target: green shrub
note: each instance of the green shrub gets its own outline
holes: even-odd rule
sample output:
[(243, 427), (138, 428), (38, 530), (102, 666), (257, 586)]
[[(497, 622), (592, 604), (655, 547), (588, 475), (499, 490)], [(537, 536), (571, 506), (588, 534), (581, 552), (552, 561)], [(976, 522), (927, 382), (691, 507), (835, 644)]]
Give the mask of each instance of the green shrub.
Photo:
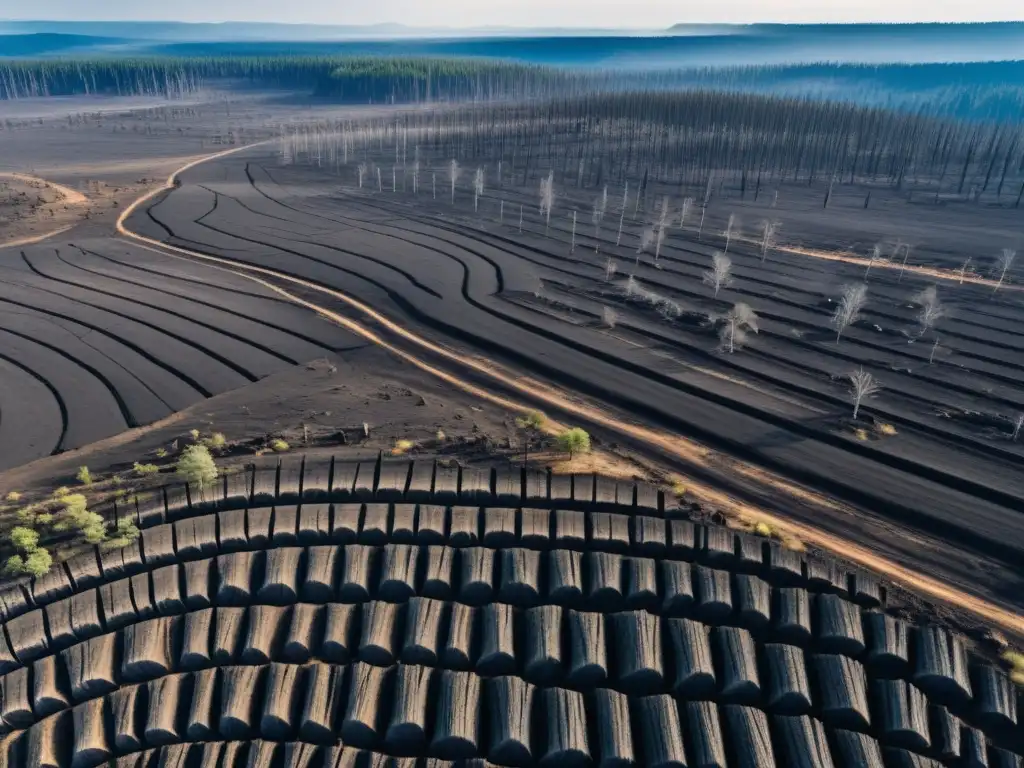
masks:
[(290, 446), (287, 442), (282, 439), (276, 439), (271, 441), (270, 447), (273, 451), (279, 453), (286, 452), (290, 450)]
[(18, 526), (13, 528), (10, 534), (10, 543), (17, 549), (23, 552), (30, 552), (38, 547), (39, 539), (39, 533), (30, 528), (22, 526)]
[(192, 438), (194, 441), (198, 441), (200, 436), (200, 431), (197, 429), (192, 429), (189, 433)]
[(224, 447), (226, 444), (226, 439), (223, 433), (215, 432), (211, 434), (211, 436), (204, 441), (207, 446), (214, 449), (218, 449)]
[(58, 515), (53, 526), (54, 530), (60, 532), (75, 530), (82, 534), (86, 542), (95, 544), (103, 541), (106, 537), (106, 526), (103, 517), (97, 513), (87, 510), (87, 499), (82, 494), (72, 494), (63, 498), (64, 508)]
[(52, 557), (48, 551), (44, 549), (38, 548), (24, 556), (18, 555), (11, 556), (5, 563), (3, 570), (6, 575), (15, 576), (26, 575), (41, 576), (48, 572), (52, 564)]
[(24, 560), (24, 571), (29, 575), (38, 577), (47, 573), (51, 567), (53, 563), (52, 557), (46, 549), (39, 548), (27, 555)]
[(62, 486), (56, 489), (52, 494), (54, 499), (58, 500), (62, 499), (70, 494), (70, 489)]
[(167, 450), (163, 448), (158, 448), (155, 452), (156, 457), (161, 459), (166, 458), (167, 454)]
[(177, 473), (183, 480), (194, 484), (201, 490), (217, 478), (218, 472), (215, 462), (206, 446), (197, 444), (186, 448), (183, 452), (176, 466)]
[(21, 497), (20, 492), (12, 491), (7, 493), (5, 497), (4, 497), (6, 501), (11, 502), (15, 502), (19, 501)]
[(584, 430), (580, 428), (572, 428), (560, 433), (556, 439), (556, 444), (559, 450), (568, 453), (571, 459), (577, 455), (583, 453), (589, 453), (591, 450), (591, 439), (588, 433)]
[(534, 410), (528, 412), (515, 420), (517, 425), (520, 429), (525, 429), (538, 430), (542, 429), (547, 420), (546, 416), (542, 412)]
[(125, 538), (129, 541), (133, 541), (139, 537), (140, 531), (136, 524), (129, 518), (122, 518), (117, 521), (116, 530), (118, 537)]
[(76, 474), (76, 478), (79, 483), (83, 485), (91, 485), (93, 481), (89, 468), (86, 466), (81, 466)]
[(141, 464), (138, 462), (133, 463), (133, 471), (140, 476), (150, 476), (159, 473), (160, 467), (154, 464)]
[(83, 494), (68, 494), (61, 498), (61, 501), (64, 506), (64, 511), (74, 514), (86, 511), (88, 501)]
[(37, 507), (34, 505), (30, 505), (16, 511), (15, 516), (20, 524), (30, 526), (38, 524), (38, 520)]

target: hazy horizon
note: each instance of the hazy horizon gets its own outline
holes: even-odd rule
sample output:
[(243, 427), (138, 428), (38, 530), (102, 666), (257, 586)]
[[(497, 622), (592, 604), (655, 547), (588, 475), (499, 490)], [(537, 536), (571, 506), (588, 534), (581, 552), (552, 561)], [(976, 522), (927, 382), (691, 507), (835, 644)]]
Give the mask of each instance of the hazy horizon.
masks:
[(956, 0), (941, 0), (926, 4), (917, 0), (841, 0), (825, 6), (808, 0), (776, 0), (767, 7), (763, 0), (721, 0), (710, 7), (681, 6), (674, 0), (646, 0), (631, 4), (625, 12), (620, 0), (562, 0), (553, 5), (547, 0), (498, 0), (484, 4), (455, 0), (437, 0), (429, 5), (418, 0), (386, 0), (371, 4), (324, 0), (309, 0), (300, 8), (289, 8), (285, 14), (278, 0), (223, 0), (215, 5), (206, 0), (177, 0), (175, 17), (168, 18), (165, 5), (138, 4), (136, 0), (104, 0), (101, 11), (94, 6), (85, 13), (80, 0), (49, 0), (44, 19), (33, 5), (0, 15), (0, 21), (184, 22), (189, 23), (259, 22), (285, 24), (351, 25), (399, 24), (408, 26), (465, 28), (474, 27), (660, 29), (679, 24), (834, 23), (892, 23), (1024, 21), (1024, 4), (1000, 0), (984, 4), (965, 4)]

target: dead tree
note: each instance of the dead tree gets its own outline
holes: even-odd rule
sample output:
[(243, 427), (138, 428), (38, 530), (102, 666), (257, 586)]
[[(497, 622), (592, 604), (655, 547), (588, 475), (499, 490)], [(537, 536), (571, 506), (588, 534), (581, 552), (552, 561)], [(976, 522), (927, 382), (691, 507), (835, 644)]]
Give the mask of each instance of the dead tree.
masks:
[(774, 246), (775, 236), (780, 225), (778, 222), (765, 220), (762, 225), (761, 260), (764, 263), (768, 250)]
[(710, 286), (714, 289), (714, 296), (717, 297), (721, 288), (729, 285), (733, 282), (730, 274), (732, 263), (728, 256), (718, 252), (715, 252), (712, 257), (712, 268), (702, 274), (703, 283)]
[(840, 301), (832, 319), (832, 323), (837, 329), (836, 342), (838, 346), (842, 334), (847, 327), (858, 319), (860, 313), (867, 301), (867, 286), (863, 284), (855, 284), (844, 287)]
[(731, 242), (731, 239), (736, 221), (735, 214), (730, 214), (728, 219), (727, 226), (724, 233), (726, 238), (725, 254), (727, 253)]
[(917, 317), (919, 328), (918, 337), (922, 336), (930, 329), (946, 314), (945, 309), (938, 299), (936, 286), (932, 285), (922, 290), (912, 298), (912, 302), (920, 308)]
[(743, 346), (748, 338), (748, 330), (758, 334), (757, 317), (749, 305), (741, 302), (734, 305), (725, 318), (726, 323), (719, 334), (723, 349), (727, 350), (730, 354), (734, 353), (737, 346)]
[(994, 295), (999, 289), (1005, 280), (1007, 274), (1011, 268), (1015, 259), (1016, 253), (1015, 249), (1005, 248), (997, 259), (993, 273), (998, 275), (998, 280), (993, 293)]
[(850, 393), (850, 397), (853, 404), (853, 419), (857, 419), (859, 413), (859, 409), (863, 401), (870, 398), (879, 391), (880, 385), (869, 372), (865, 371), (862, 367), (847, 375), (851, 383)]
[(454, 204), (454, 200), (456, 184), (457, 181), (461, 172), (458, 162), (454, 159), (451, 159), (449, 166), (449, 173), (451, 192), (451, 203)]

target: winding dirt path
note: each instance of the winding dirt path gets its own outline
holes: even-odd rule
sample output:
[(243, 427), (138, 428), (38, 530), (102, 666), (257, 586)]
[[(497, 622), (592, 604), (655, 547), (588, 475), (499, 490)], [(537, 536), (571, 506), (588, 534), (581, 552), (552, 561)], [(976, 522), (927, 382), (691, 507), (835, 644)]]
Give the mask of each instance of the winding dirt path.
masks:
[[(462, 368), (467, 368), (531, 399), (646, 444), (688, 463), (706, 467), (713, 457), (720, 467), (724, 458), (731, 471), (763, 487), (769, 486), (782, 495), (855, 517), (858, 512), (812, 490), (795, 485), (756, 466), (714, 455), (705, 447), (681, 436), (626, 422), (606, 410), (572, 395), (506, 370), (485, 359), (461, 354), (436, 344), (400, 326), (362, 302), (330, 288), (271, 270), (193, 251), (160, 242), (128, 230), (124, 223), (137, 208), (162, 192), (175, 187), (177, 176), (198, 164), (246, 150), (257, 144), (231, 149), (194, 160), (171, 174), (164, 186), (148, 192), (126, 207), (117, 221), (117, 232), (156, 253), (186, 260), (197, 260), (254, 282), (368, 340), (418, 368), (477, 397), (518, 413), (530, 410), (531, 406), (494, 394), (428, 362), (395, 345), (357, 321), (287, 291), (276, 283), (291, 284), (338, 300), (398, 338)], [(916, 573), (856, 544), (751, 505), (691, 478), (683, 478), (689, 493), (739, 517), (767, 522), (779, 531), (876, 572), (917, 593), (951, 605), (1020, 636), (1024, 636), (1024, 617), (927, 576)]]

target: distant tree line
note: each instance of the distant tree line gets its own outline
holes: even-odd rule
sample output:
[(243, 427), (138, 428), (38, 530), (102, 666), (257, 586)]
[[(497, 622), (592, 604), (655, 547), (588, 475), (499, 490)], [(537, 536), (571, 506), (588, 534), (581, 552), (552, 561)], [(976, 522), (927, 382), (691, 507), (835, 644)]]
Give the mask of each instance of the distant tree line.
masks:
[(494, 61), (395, 57), (283, 57), (127, 58), (12, 61), (0, 63), (0, 99), (91, 94), (183, 96), (217, 84), (242, 83), (257, 87), (293, 89), (346, 102), (396, 103), (527, 98), (606, 87), (625, 81), (612, 73), (582, 73), (546, 67)]
[(402, 56), (230, 55), (189, 57), (175, 56), (17, 60), (0, 61), (0, 100), (36, 96), (93, 94), (182, 96), (217, 84), (246, 83), (254, 87), (291, 89), (350, 103), (407, 103), (502, 99), (548, 98), (610, 91), (719, 90), (832, 100), (932, 114), (998, 120), (1024, 120), (1024, 61), (912, 65), (847, 65), (823, 64), (640, 70), (569, 69), (482, 58), (443, 58)]

